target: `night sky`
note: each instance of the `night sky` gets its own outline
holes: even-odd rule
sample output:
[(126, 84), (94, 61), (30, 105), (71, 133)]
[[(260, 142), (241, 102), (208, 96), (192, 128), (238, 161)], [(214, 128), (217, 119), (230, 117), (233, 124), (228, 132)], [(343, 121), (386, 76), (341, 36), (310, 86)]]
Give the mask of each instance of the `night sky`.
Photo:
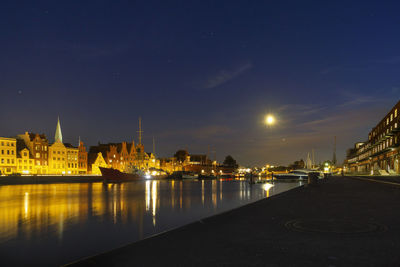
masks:
[[(306, 156), (314, 148), (317, 161), (332, 159), (334, 136), (337, 136), (337, 157), (339, 162), (343, 161), (346, 149), (358, 141), (366, 140), (369, 132), (400, 98), (400, 5), (398, 1), (200, 1), (2, 1), (0, 11), (0, 136), (12, 136), (29, 131), (45, 133), (53, 143), (57, 117), (60, 116), (64, 141), (77, 145), (79, 135), (87, 146), (103, 142), (137, 141), (138, 117), (142, 117), (145, 150), (152, 151), (152, 137), (156, 137), (156, 155), (163, 157), (171, 156), (180, 148), (188, 149), (190, 153), (207, 153), (209, 147), (221, 162), (229, 153), (241, 164), (287, 164)], [(266, 113), (274, 113), (278, 124), (268, 127), (262, 122)]]

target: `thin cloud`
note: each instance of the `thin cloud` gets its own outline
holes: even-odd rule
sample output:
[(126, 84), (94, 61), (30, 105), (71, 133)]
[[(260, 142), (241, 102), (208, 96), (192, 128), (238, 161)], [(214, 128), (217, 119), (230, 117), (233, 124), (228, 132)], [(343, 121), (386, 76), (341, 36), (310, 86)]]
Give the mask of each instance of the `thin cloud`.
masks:
[(159, 136), (166, 137), (173, 137), (188, 136), (192, 136), (196, 139), (207, 139), (212, 137), (225, 136), (231, 133), (232, 133), (232, 129), (227, 126), (221, 125), (208, 125), (197, 128), (187, 129), (165, 132)]
[(208, 80), (205, 86), (206, 89), (209, 89), (217, 87), (231, 80), (240, 75), (246, 71), (252, 68), (254, 66), (250, 63), (248, 63), (243, 65), (237, 69), (232, 71), (222, 70), (215, 76), (208, 79)]
[(380, 60), (375, 61), (379, 63), (393, 64), (400, 63), (400, 56), (395, 56), (393, 57)]

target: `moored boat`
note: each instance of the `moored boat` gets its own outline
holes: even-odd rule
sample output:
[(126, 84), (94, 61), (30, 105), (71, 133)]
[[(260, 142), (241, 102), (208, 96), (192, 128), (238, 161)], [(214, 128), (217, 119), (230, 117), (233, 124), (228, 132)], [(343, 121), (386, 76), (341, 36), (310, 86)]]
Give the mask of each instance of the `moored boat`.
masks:
[(182, 174), (182, 179), (196, 179), (200, 176), (199, 175), (193, 172), (183, 171)]
[(308, 179), (308, 174), (310, 173), (314, 173), (320, 176), (320, 174), (318, 171), (312, 170), (302, 169), (298, 169), (300, 170), (294, 170), (288, 173), (276, 174), (273, 175), (273, 178), (277, 180), (304, 180)]
[(100, 171), (101, 171), (104, 182), (108, 183), (123, 182), (128, 181), (143, 180), (146, 179), (137, 172), (128, 173), (122, 172), (116, 169), (99, 167)]

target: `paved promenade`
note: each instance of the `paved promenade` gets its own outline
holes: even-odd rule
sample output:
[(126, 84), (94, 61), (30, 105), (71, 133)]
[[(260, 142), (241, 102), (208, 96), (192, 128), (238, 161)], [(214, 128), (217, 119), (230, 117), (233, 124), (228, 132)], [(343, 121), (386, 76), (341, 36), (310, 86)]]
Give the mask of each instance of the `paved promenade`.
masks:
[(258, 202), (186, 226), (76, 263), (72, 266), (245, 266), (400, 266), (400, 186), (359, 180), (345, 177), (332, 177), (315, 186), (304, 186)]

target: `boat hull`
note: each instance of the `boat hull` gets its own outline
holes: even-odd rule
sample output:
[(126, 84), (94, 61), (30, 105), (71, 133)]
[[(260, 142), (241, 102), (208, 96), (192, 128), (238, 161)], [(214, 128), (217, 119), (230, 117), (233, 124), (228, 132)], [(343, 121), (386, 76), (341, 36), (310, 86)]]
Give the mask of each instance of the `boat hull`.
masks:
[(111, 168), (107, 168), (99, 167), (100, 171), (101, 171), (104, 182), (111, 183), (115, 183), (129, 181), (143, 180), (145, 179), (137, 174), (125, 173), (124, 173), (118, 170)]

